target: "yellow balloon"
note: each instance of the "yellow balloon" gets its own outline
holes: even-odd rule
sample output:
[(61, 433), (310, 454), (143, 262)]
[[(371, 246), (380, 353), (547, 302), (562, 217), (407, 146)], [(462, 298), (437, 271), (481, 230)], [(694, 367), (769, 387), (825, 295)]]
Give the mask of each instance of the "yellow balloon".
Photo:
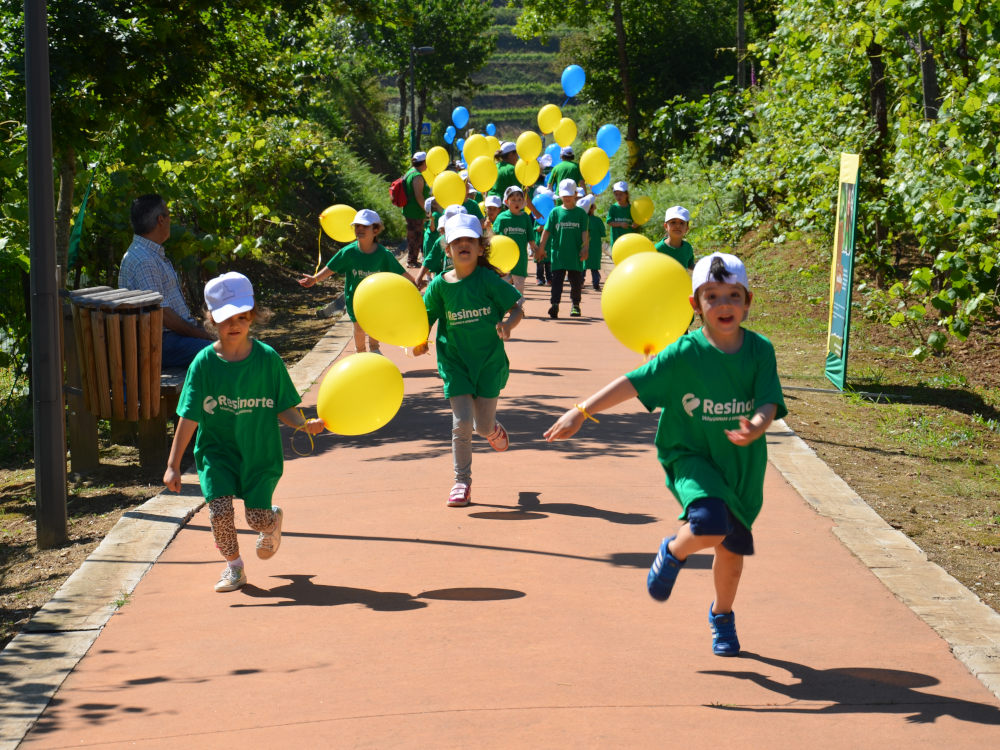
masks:
[(442, 172), (448, 166), (449, 160), (448, 152), (442, 146), (434, 146), (427, 151), (426, 160), (427, 169), (436, 175)]
[(480, 211), (484, 217), (487, 215), (485, 202), (481, 200), (478, 204)]
[(557, 143), (562, 147), (567, 147), (571, 145), (576, 138), (577, 134), (577, 127), (574, 121), (568, 117), (563, 117), (554, 129), (554, 136)]
[(389, 422), (397, 412), (402, 402), (403, 394), (403, 378), (398, 368), (387, 358), (379, 354), (366, 352), (354, 354), (336, 363), (323, 378), (317, 398), (317, 412), (329, 431), (344, 435), (359, 435), (375, 431)]
[(516, 142), (516, 151), (520, 158), (526, 161), (531, 161), (537, 158), (541, 154), (542, 148), (542, 142), (540, 136), (536, 133), (532, 131), (525, 131), (520, 134)]
[(610, 160), (606, 152), (602, 149), (598, 147), (593, 147), (586, 150), (582, 155), (580, 161), (580, 168), (585, 182), (591, 185), (596, 185), (601, 182), (608, 173), (610, 166)]
[(654, 210), (654, 205), (652, 200), (645, 196), (641, 196), (632, 201), (631, 206), (631, 216), (633, 221), (637, 224), (642, 225), (649, 221), (653, 214)]
[(327, 208), (320, 214), (319, 219), (323, 231), (330, 237), (338, 242), (351, 242), (355, 240), (355, 236), (352, 223), (357, 213), (354, 208), (344, 204), (336, 204)]
[(657, 353), (686, 332), (692, 317), (692, 308), (689, 301), (692, 290), (690, 277), (681, 264), (666, 254), (642, 252), (626, 259), (612, 271), (605, 283), (601, 299), (601, 309), (606, 323), (614, 336), (629, 349), (647, 356)]
[(437, 176), (433, 181), (432, 190), (435, 199), (442, 209), (446, 208), (450, 205), (460, 205), (465, 201), (467, 189), (465, 181), (457, 172), (445, 171)]
[(487, 135), (486, 140), (489, 147), (489, 151), (490, 155), (495, 157), (497, 151), (499, 151), (501, 143), (499, 139), (491, 135)]
[(529, 160), (519, 159), (515, 164), (515, 175), (522, 186), (531, 186), (536, 182), (540, 174), (540, 168), (538, 162), (533, 158)]
[(356, 320), (363, 330), (378, 341), (401, 347), (412, 347), (428, 339), (428, 324), (426, 311), (421, 294), (407, 277), (389, 272), (378, 272), (363, 279), (356, 288), (353, 301)]
[(498, 169), (495, 160), (490, 156), (483, 155), (476, 158), (473, 162), (469, 163), (469, 180), (476, 190), (482, 193), (486, 193), (496, 182), (498, 175)]
[(493, 157), (494, 151), (491, 151), (485, 136), (479, 134), (475, 134), (467, 138), (463, 147), (463, 156), (466, 163), (471, 165), (474, 160), (480, 156), (486, 156)]
[(621, 236), (614, 243), (611, 248), (613, 261), (616, 265), (619, 264), (627, 258), (642, 252), (655, 252), (655, 245), (650, 239), (641, 234), (632, 232)]
[(537, 116), (537, 120), (541, 133), (546, 134), (551, 133), (559, 123), (562, 117), (561, 111), (559, 107), (553, 104), (547, 104), (540, 109)]
[(489, 262), (504, 274), (509, 273), (517, 263), (520, 257), (520, 249), (514, 239), (504, 235), (495, 235), (491, 238), (488, 256)]

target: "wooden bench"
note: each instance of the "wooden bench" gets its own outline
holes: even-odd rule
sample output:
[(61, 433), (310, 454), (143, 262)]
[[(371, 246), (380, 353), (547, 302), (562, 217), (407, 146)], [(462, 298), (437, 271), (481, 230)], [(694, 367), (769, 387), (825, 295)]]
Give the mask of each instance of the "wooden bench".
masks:
[(70, 439), (71, 465), (74, 472), (83, 473), (97, 468), (97, 419), (111, 420), (113, 439), (131, 433), (134, 425), (142, 468), (153, 470), (165, 468), (169, 450), (166, 437), (166, 419), (175, 409), (185, 375), (183, 367), (162, 371), (161, 362), (162, 322), (161, 295), (155, 292), (112, 288), (104, 286), (69, 291), (74, 346), (66, 345), (69, 404), (68, 435)]

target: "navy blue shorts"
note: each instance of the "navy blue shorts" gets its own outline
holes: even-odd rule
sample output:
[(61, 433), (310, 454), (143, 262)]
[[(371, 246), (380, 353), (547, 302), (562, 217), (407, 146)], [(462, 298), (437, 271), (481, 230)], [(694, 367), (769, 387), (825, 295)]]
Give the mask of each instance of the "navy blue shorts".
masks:
[(723, 536), (722, 545), (729, 551), (739, 555), (754, 555), (754, 546), (752, 532), (737, 519), (721, 499), (713, 497), (705, 497), (692, 502), (687, 509), (686, 518), (695, 536)]

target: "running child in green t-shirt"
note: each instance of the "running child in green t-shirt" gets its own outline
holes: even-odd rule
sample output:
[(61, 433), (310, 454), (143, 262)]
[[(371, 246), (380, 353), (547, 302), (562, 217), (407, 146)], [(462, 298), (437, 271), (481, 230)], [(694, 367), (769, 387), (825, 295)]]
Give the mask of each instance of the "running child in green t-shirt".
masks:
[[(509, 445), (508, 433), (496, 419), (498, 398), (509, 377), (509, 363), (503, 344), (524, 315), (517, 303), (520, 297), (518, 291), (500, 278), (496, 270), (486, 259), (487, 244), (482, 237), (482, 225), (476, 217), (468, 214), (459, 214), (445, 221), (446, 250), (455, 268), (435, 277), (423, 295), (430, 327), (437, 321), (436, 345), (438, 370), (444, 382), (444, 396), (449, 399), (453, 412), (452, 441), (455, 481), (446, 504), (451, 507), (467, 506), (471, 500), (471, 442), (473, 430), (486, 439), (495, 451), (505, 451)], [(413, 348), (414, 356), (429, 351), (425, 342)]]
[(693, 269), (691, 306), (702, 317), (703, 327), (681, 337), (640, 368), (619, 377), (566, 412), (544, 434), (548, 441), (573, 436), (590, 416), (636, 396), (649, 411), (661, 407), (655, 443), (668, 486), (683, 508), (680, 518), (685, 521), (676, 534), (663, 540), (646, 580), (651, 597), (663, 602), (669, 597), (678, 573), (690, 555), (704, 549), (714, 549), (713, 577), (716, 594), (709, 613), (715, 655), (736, 656), (740, 650), (733, 609), (746, 555), (755, 553), (751, 528), (762, 506), (767, 453), (764, 433), (773, 420), (786, 415), (773, 346), (766, 338), (742, 327), (752, 300), (744, 264), (733, 255), (716, 253), (701, 259)]
[(346, 310), (353, 325), (354, 340), (356, 351), (378, 353), (380, 349), (379, 341), (367, 335), (356, 319), (353, 304), (354, 293), (357, 287), (367, 276), (380, 272), (397, 273), (416, 283), (391, 252), (376, 241), (384, 228), (379, 215), (371, 208), (358, 211), (352, 223), (356, 241), (346, 245), (330, 259), (323, 269), (312, 275), (305, 275), (297, 282), (307, 289), (337, 273), (344, 274), (344, 294)]
[(631, 211), (630, 196), (627, 181), (617, 181), (612, 187), (614, 202), (609, 205), (606, 220), (607, 226), (610, 231), (610, 242), (612, 246), (623, 235), (637, 231), (639, 227), (631, 218)]
[(692, 270), (695, 264), (693, 247), (684, 238), (690, 230), (690, 214), (686, 208), (680, 205), (669, 208), (666, 212), (664, 222), (665, 238), (654, 245), (656, 251), (672, 257), (688, 270)]
[(554, 319), (558, 317), (564, 282), (568, 275), (570, 283), (571, 317), (580, 317), (584, 264), (588, 256), (589, 246), (589, 216), (578, 206), (577, 184), (571, 179), (564, 179), (559, 184), (558, 194), (563, 204), (552, 209), (548, 215), (539, 245), (539, 257), (550, 258), (552, 272), (549, 317)]
[(301, 400), (279, 355), (270, 347), (250, 336), (251, 324), (265, 317), (256, 309), (251, 282), (243, 274), (229, 272), (208, 282), (203, 293), (209, 314), (205, 322), (216, 329), (219, 340), (203, 349), (189, 366), (177, 408), (178, 419), (163, 481), (168, 491), (181, 491), (181, 460), (190, 441), (197, 430), (194, 453), (201, 489), (209, 508), (209, 518), (215, 543), (228, 564), (214, 588), (217, 592), (234, 591), (248, 582), (239, 550), (232, 499), (243, 499), (249, 528), (259, 532), (256, 547), (258, 558), (270, 559), (280, 546), (283, 510), (272, 504), (272, 494), (283, 472), (283, 449), (277, 421), (315, 435), (325, 428), (321, 419), (306, 420), (295, 407)]
[(524, 297), (523, 297), (528, 265), (528, 249), (535, 255), (536, 247), (534, 228), (536, 223), (529, 212), (525, 211), (525, 195), (520, 185), (511, 185), (505, 189), (504, 199), (507, 209), (499, 213), (492, 225), (493, 232), (512, 238), (519, 248), (518, 260), (506, 278), (522, 296), (518, 304), (523, 307)]

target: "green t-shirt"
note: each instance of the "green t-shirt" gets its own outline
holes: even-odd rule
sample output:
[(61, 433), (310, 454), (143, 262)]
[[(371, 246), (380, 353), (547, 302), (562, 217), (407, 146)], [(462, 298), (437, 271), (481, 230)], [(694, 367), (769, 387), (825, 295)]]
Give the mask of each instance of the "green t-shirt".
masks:
[(665, 238), (654, 245), (656, 251), (667, 255), (674, 258), (686, 269), (692, 269), (694, 266), (694, 251), (692, 245), (683, 239), (681, 246), (676, 248), (668, 244), (667, 239)]
[(493, 187), (488, 191), (488, 195), (497, 195), (502, 198), (508, 186), (521, 185), (515, 173), (515, 166), (507, 162), (501, 162), (498, 166), (498, 177)]
[(346, 309), (351, 320), (356, 320), (353, 305), (354, 293), (359, 283), (366, 277), (375, 273), (384, 271), (405, 275), (405, 271), (393, 254), (383, 246), (377, 243), (371, 253), (363, 253), (356, 242), (352, 242), (341, 249), (326, 265), (329, 270), (343, 274), (345, 278), (344, 283)]
[(439, 221), (443, 215), (443, 211), (433, 211), (431, 218), (425, 225), (424, 236), (422, 246), (422, 251), (425, 258), (428, 253), (432, 245), (440, 235), (437, 230)]
[(431, 245), (430, 250), (426, 253), (422, 265), (437, 276), (453, 268), (452, 258), (445, 252), (444, 236), (439, 233), (435, 242)]
[(421, 219), (425, 218), (424, 204), (426, 200), (431, 194), (431, 188), (427, 183), (425, 178), (424, 183), (424, 188), (421, 196), (415, 196), (413, 183), (416, 177), (421, 176), (427, 172), (419, 172), (415, 167), (411, 167), (404, 176), (404, 180), (405, 192), (408, 198), (406, 205), (402, 207), (403, 217), (410, 219)]
[[(636, 230), (632, 228), (631, 205), (621, 206), (615, 201), (610, 204), (608, 210), (606, 219), (610, 233), (610, 243), (613, 245), (618, 238), (626, 234), (635, 232)], [(611, 222), (628, 221), (628, 226), (614, 226)]]
[(527, 276), (528, 252), (528, 243), (534, 241), (533, 233), (535, 222), (531, 216), (523, 211), (515, 216), (508, 208), (499, 214), (493, 224), (493, 230), (495, 234), (501, 234), (509, 237), (517, 243), (520, 252), (519, 259), (510, 273), (516, 276)]
[(430, 327), (438, 323), (436, 338), (438, 370), (444, 381), (444, 394), (447, 398), (465, 394), (487, 398), (497, 398), (508, 380), (509, 362), (502, 342), (495, 327), (520, 298), (520, 293), (488, 268), (479, 266), (472, 274), (456, 282), (448, 282), (442, 274), (434, 278), (423, 295)]
[(544, 228), (550, 235), (545, 249), (547, 258), (551, 261), (552, 270), (564, 269), (581, 271), (584, 267), (580, 255), (583, 245), (583, 233), (589, 229), (589, 216), (579, 205), (569, 210), (561, 205), (551, 209)]
[(207, 502), (227, 495), (242, 498), (247, 508), (270, 508), (273, 492), (283, 472), (283, 448), (277, 418), (278, 414), (300, 403), (300, 398), (279, 355), (268, 345), (253, 338), (250, 356), (240, 362), (228, 362), (218, 355), (212, 345), (202, 349), (189, 366), (177, 408), (177, 415), (198, 423), (194, 454), (202, 492)]
[(734, 445), (725, 435), (725, 430), (739, 428), (739, 416), (750, 418), (759, 406), (770, 403), (777, 404), (776, 418), (782, 418), (787, 414), (778, 377), (774, 350), (770, 340), (744, 328), (744, 341), (739, 353), (725, 354), (708, 343), (702, 328), (681, 337), (665, 348), (651, 361), (627, 374), (642, 404), (650, 411), (662, 408), (655, 439), (659, 460), (666, 473), (666, 484), (684, 508), (681, 518), (685, 518), (689, 504), (699, 498), (714, 497), (722, 499), (736, 518), (749, 529), (760, 512), (763, 499), (763, 484), (767, 458), (766, 437), (762, 436), (746, 447)]
[(603, 243), (603, 239), (606, 235), (606, 229), (604, 223), (601, 218), (595, 215), (589, 215), (589, 245), (588, 256), (584, 266), (585, 270), (599, 270), (601, 266)]
[(578, 164), (572, 161), (563, 160), (554, 166), (548, 176), (546, 184), (550, 186), (554, 189), (558, 189), (559, 182), (565, 179), (573, 179), (579, 187), (583, 185), (583, 176)]
[(467, 213), (476, 216), (481, 221), (485, 218), (477, 200), (470, 198), (463, 203), (463, 207), (466, 209)]

